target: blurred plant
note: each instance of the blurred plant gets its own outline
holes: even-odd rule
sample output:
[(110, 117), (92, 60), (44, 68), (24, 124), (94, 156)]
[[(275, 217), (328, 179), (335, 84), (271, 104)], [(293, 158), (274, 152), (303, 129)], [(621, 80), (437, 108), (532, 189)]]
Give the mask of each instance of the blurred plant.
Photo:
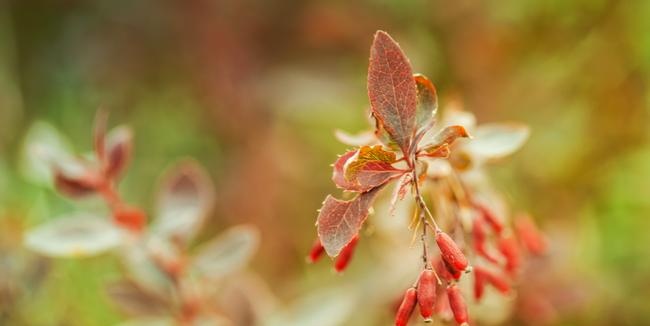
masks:
[[(108, 285), (106, 294), (120, 310), (135, 318), (127, 325), (225, 325), (240, 324), (240, 320), (254, 320), (259, 312), (221, 304), (223, 292), (243, 296), (250, 303), (256, 290), (224, 282), (230, 274), (243, 268), (256, 250), (259, 235), (255, 228), (244, 225), (235, 227), (191, 250), (190, 245), (200, 229), (214, 202), (214, 187), (208, 175), (199, 164), (191, 160), (182, 161), (171, 168), (160, 183), (156, 204), (156, 219), (147, 225), (147, 216), (143, 210), (125, 202), (117, 190), (118, 183), (129, 163), (132, 151), (132, 132), (127, 126), (120, 126), (107, 133), (107, 115), (101, 110), (97, 115), (94, 131), (94, 154), (74, 156), (62, 144), (68, 143), (56, 134), (55, 129), (43, 123), (37, 124), (27, 138), (26, 149), (29, 161), (36, 165), (34, 170), (47, 175), (50, 167), (56, 190), (69, 198), (79, 199), (95, 194), (100, 195), (110, 209), (110, 218), (87, 212), (72, 213), (31, 230), (25, 237), (26, 247), (49, 257), (85, 257), (102, 253), (120, 246), (122, 250), (121, 257), (127, 274), (123, 279)], [(239, 277), (240, 281), (246, 283), (245, 277)]]
[[(435, 313), (445, 320), (453, 317), (459, 325), (470, 323), (466, 303), (457, 284), (463, 273), (474, 272), (474, 296), (477, 301), (482, 298), (487, 284), (508, 295), (521, 263), (520, 245), (536, 256), (545, 252), (545, 240), (528, 216), (517, 219), (514, 230), (506, 220), (506, 206), (496, 191), (491, 188), (483, 169), (484, 165), (509, 155), (522, 146), (529, 134), (528, 127), (518, 124), (491, 124), (475, 127), (475, 120), (472, 114), (450, 107), (442, 116), (442, 127), (434, 128), (438, 104), (436, 91), (432, 83), (423, 75), (413, 74), (409, 61), (396, 42), (386, 32), (378, 31), (371, 46), (368, 76), (368, 91), (375, 130), (356, 135), (337, 132), (338, 138), (347, 144), (360, 147), (340, 156), (333, 165), (333, 180), (337, 187), (357, 195), (348, 201), (327, 196), (317, 218), (317, 238), (307, 260), (314, 263), (325, 253), (336, 258), (335, 268), (339, 273), (348, 266), (359, 239), (359, 232), (368, 215), (378, 192), (396, 180), (395, 190), (392, 196), (390, 210), (411, 191), (416, 203), (410, 227), (414, 230), (413, 242), (419, 233), (422, 250), (422, 270), (416, 281), (406, 292), (397, 312), (395, 325), (407, 325), (417, 305), (423, 319), (429, 323)], [(441, 255), (433, 257), (428, 248), (432, 237)], [(427, 205), (424, 195), (429, 194), (431, 204), (435, 207), (436, 219)], [(475, 263), (471, 268), (467, 256)]]

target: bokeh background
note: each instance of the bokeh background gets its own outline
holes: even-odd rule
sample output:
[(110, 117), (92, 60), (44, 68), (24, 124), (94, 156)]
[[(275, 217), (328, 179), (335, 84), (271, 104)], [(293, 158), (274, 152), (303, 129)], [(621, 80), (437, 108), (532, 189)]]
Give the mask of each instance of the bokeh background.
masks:
[[(23, 249), (22, 236), (27, 229), (79, 206), (45, 187), (30, 182), (21, 172), (21, 149), (26, 131), (36, 121), (46, 121), (60, 129), (80, 152), (91, 148), (91, 124), (98, 106), (110, 112), (112, 124), (127, 123), (136, 131), (135, 158), (121, 189), (128, 201), (150, 208), (158, 176), (175, 158), (193, 156), (207, 167), (217, 187), (217, 205), (202, 233), (206, 237), (234, 224), (252, 223), (261, 230), (261, 247), (248, 269), (262, 278), (280, 309), (312, 300), (316, 310), (324, 302), (308, 297), (347, 283), (338, 295), (361, 290), (352, 286), (372, 272), (370, 287), (382, 287), (382, 237), (369, 237), (362, 244), (350, 269), (343, 277), (332, 274), (330, 264), (306, 265), (303, 258), (314, 238), (316, 210), (327, 193), (339, 194), (330, 180), (330, 162), (347, 147), (334, 140), (333, 129), (356, 131), (366, 128), (366, 79), (368, 52), (374, 30), (384, 29), (399, 41), (417, 71), (426, 74), (436, 85), (442, 102), (458, 98), (482, 121), (519, 120), (532, 127), (532, 136), (523, 150), (490, 172), (515, 209), (530, 210), (547, 233), (555, 251), (535, 274), (522, 282), (536, 282), (553, 305), (554, 314), (536, 320), (515, 315), (505, 324), (596, 325), (650, 325), (650, 140), (650, 2), (640, 0), (506, 1), (404, 1), (382, 0), (346, 1), (208, 1), (159, 1), (0, 0), (0, 325), (113, 325), (125, 319), (107, 300), (102, 285), (121, 274), (116, 257), (107, 255), (81, 260), (49, 260)], [(354, 312), (339, 322), (325, 318), (339, 313), (332, 304), (314, 325), (390, 325), (390, 306), (357, 304)]]

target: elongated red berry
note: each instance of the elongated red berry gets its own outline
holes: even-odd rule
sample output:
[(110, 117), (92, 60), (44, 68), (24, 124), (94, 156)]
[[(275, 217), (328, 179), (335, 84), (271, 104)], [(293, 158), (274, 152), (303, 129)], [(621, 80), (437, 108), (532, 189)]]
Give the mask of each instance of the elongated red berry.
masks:
[(417, 292), (415, 288), (411, 287), (405, 293), (402, 301), (398, 309), (395, 320), (395, 326), (406, 326), (412, 314), (414, 309), (417, 302)]
[(541, 255), (545, 253), (547, 246), (546, 240), (538, 229), (530, 216), (522, 215), (517, 218), (515, 222), (515, 226), (516, 232), (523, 246), (526, 250), (532, 254), (537, 255)]
[(520, 266), (520, 255), (518, 246), (516, 241), (512, 235), (505, 235), (500, 238), (498, 244), (499, 250), (505, 258), (506, 262), (505, 267), (506, 271), (511, 274), (515, 274)]
[(491, 209), (486, 206), (482, 204), (476, 204), (476, 206), (484, 219), (492, 228), (497, 234), (499, 234), (503, 231), (504, 227), (504, 225), (502, 221), (497, 217)]
[(453, 268), (458, 271), (465, 271), (468, 266), (468, 260), (457, 245), (449, 235), (439, 230), (436, 234), (436, 242), (441, 252), (443, 259)]
[(489, 272), (486, 276), (486, 281), (489, 283), (500, 292), (503, 294), (508, 294), (510, 290), (510, 285), (506, 278), (501, 274), (497, 274), (493, 272)]
[(474, 292), (474, 298), (477, 302), (481, 300), (484, 294), (485, 286), (485, 276), (483, 272), (482, 273), (483, 268), (476, 266), (475, 265), (473, 269), (474, 279), (474, 284), (473, 288)]
[(435, 270), (439, 277), (448, 282), (451, 282), (455, 280), (459, 280), (463, 272), (457, 270), (449, 265), (441, 256), (434, 264)]
[(307, 258), (308, 263), (314, 263), (318, 261), (323, 255), (325, 251), (324, 248), (319, 239), (316, 239), (313, 245)]
[(473, 270), (475, 276), (474, 291), (475, 297), (478, 301), (482, 297), (484, 288), (486, 283), (488, 283), (498, 290), (500, 292), (504, 294), (508, 294), (510, 290), (510, 285), (507, 279), (501, 275), (494, 272), (483, 267), (479, 266), (475, 266)]
[(340, 273), (344, 271), (347, 267), (350, 261), (353, 256), (359, 237), (357, 234), (342, 250), (337, 258), (335, 262), (335, 270)]
[(476, 252), (481, 256), (487, 260), (495, 264), (499, 262), (499, 260), (492, 252), (487, 249), (487, 234), (483, 218), (479, 216), (480, 217), (475, 218), (473, 222), (472, 234), (473, 238), (473, 246)]
[(459, 325), (464, 326), (468, 325), (469, 320), (468, 315), (467, 309), (464, 298), (462, 296), (458, 287), (454, 284), (447, 286), (447, 295), (449, 299), (449, 304), (453, 314), (456, 321)]
[(421, 316), (424, 318), (425, 322), (431, 322), (435, 303), (436, 299), (436, 286), (437, 280), (434, 272), (430, 269), (426, 269), (421, 272), (418, 283), (417, 292), (417, 300), (419, 305)]
[(438, 316), (443, 320), (447, 321), (452, 319), (453, 315), (450, 308), (449, 304), (449, 300), (446, 291), (446, 287), (440, 287), (438, 293), (437, 297), (437, 301), (434, 307), (434, 313)]

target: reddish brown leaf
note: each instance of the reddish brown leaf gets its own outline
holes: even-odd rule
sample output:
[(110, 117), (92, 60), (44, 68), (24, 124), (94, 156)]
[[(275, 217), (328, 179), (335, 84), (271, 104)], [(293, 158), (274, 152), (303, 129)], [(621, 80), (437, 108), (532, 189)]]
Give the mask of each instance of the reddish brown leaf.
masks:
[(99, 185), (100, 181), (97, 174), (84, 162), (77, 160), (69, 160), (64, 162), (59, 162), (57, 167), (54, 168), (54, 180), (55, 188), (62, 194), (72, 198), (80, 198), (95, 193)]
[(352, 191), (360, 191), (359, 186), (353, 182), (345, 178), (345, 166), (348, 161), (358, 152), (356, 151), (349, 151), (342, 155), (337, 159), (333, 165), (333, 172), (332, 179), (336, 186), (342, 189)]
[(358, 233), (363, 223), (368, 215), (368, 211), (381, 187), (376, 188), (361, 194), (351, 200), (347, 201), (340, 200), (329, 195), (325, 200), (318, 216), (317, 223), (317, 229), (320, 240), (326, 251), (329, 256), (333, 257), (337, 256), (340, 252)]
[(416, 128), (419, 130), (423, 128), (427, 129), (431, 127), (433, 124), (434, 117), (436, 113), (438, 105), (436, 90), (434, 86), (426, 76), (419, 74), (415, 74), (414, 77), (416, 83), (417, 89), (416, 123)]
[(410, 188), (409, 187), (411, 184), (412, 178), (412, 174), (408, 173), (403, 175), (399, 180), (393, 193), (392, 196), (389, 207), (389, 214), (394, 215), (397, 202), (403, 200), (407, 192)]
[(105, 173), (108, 178), (117, 178), (125, 169), (130, 159), (133, 145), (132, 144), (132, 130), (124, 126), (123, 126), (114, 129), (108, 136), (106, 147), (106, 154)]
[(375, 36), (371, 49), (368, 76), (368, 93), (373, 113), (392, 138), (400, 147), (404, 153), (408, 155), (414, 133), (417, 97), (416, 92), (416, 84), (409, 61), (398, 45), (386, 32), (378, 31)]

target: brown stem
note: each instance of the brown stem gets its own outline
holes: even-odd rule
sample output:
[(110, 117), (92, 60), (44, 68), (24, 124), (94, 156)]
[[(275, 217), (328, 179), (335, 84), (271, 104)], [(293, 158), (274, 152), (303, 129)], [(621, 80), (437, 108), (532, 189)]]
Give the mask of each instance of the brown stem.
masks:
[(426, 205), (422, 197), (419, 186), (419, 183), (416, 166), (417, 166), (417, 158), (415, 155), (413, 161), (412, 174), (412, 178), (413, 186), (415, 190), (415, 199), (419, 206), (420, 210), (419, 217), (422, 228), (421, 240), (423, 249), (422, 257), (425, 268), (432, 268), (428, 259), (427, 232), (427, 229), (430, 225), (426, 218), (425, 214), (427, 214), (430, 218), (436, 231), (436, 232), (440, 230), (433, 216)]

